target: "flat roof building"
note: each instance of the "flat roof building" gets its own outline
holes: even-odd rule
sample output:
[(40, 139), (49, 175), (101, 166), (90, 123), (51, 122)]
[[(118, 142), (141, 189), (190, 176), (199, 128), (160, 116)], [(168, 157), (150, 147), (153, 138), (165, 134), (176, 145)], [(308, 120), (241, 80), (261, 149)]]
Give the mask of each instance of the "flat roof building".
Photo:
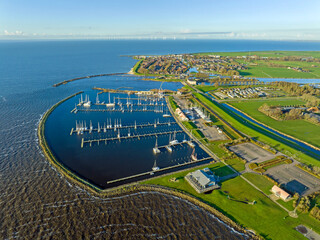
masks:
[(206, 169), (199, 170), (189, 173), (185, 176), (185, 178), (188, 182), (198, 193), (202, 193), (210, 191), (216, 189), (220, 187), (218, 184), (218, 179), (208, 168), (204, 168)]
[(271, 190), (272, 193), (274, 193), (274, 195), (280, 198), (285, 201), (289, 199), (290, 198), (290, 194), (285, 191), (277, 186), (275, 185), (274, 185)]

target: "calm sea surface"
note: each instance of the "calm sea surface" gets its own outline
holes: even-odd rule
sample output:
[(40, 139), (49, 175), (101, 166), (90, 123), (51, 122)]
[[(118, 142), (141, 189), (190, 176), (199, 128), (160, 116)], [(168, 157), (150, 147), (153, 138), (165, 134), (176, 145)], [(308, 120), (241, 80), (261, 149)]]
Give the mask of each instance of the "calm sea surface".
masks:
[[(71, 78), (103, 73), (127, 72), (136, 61), (123, 55), (144, 54), (142, 55), (177, 53), (213, 51), (295, 50), (320, 50), (320, 42), (277, 42), (255, 41), (36, 41), (14, 42), (1, 41), (0, 47), (0, 190), (0, 238), (9, 239), (165, 239), (212, 239), (219, 236), (223, 239), (243, 239), (241, 235), (237, 234), (203, 210), (185, 201), (171, 196), (157, 193), (141, 193), (106, 199), (96, 198), (68, 181), (51, 167), (41, 153), (37, 145), (36, 129), (41, 115), (56, 102), (76, 92), (83, 90), (89, 91), (93, 86), (116, 88), (126, 86), (145, 89), (160, 87), (160, 82), (151, 82), (141, 81), (136, 78), (113, 77), (81, 80), (53, 89), (52, 84)], [(163, 88), (176, 88), (180, 86), (174, 84), (163, 84)]]

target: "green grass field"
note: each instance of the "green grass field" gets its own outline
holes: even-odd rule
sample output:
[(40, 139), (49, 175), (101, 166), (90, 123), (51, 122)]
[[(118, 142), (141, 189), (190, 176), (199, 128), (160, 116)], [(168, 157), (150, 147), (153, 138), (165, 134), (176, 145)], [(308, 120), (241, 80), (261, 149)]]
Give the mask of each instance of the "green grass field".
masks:
[(237, 171), (240, 172), (244, 170), (245, 170), (245, 164), (240, 160), (236, 158), (232, 159), (229, 159), (225, 161), (225, 162)]
[(298, 99), (282, 100), (271, 100), (273, 99), (262, 101), (235, 101), (229, 102), (231, 105), (244, 112), (252, 117), (257, 120), (275, 129), (309, 143), (317, 147), (320, 147), (320, 126), (311, 123), (304, 120), (292, 120), (278, 121), (258, 111), (258, 108), (265, 103), (272, 106), (279, 105), (285, 106), (286, 105), (304, 104), (305, 102), (297, 98)]
[(193, 122), (189, 122), (183, 121), (185, 122), (182, 122), (185, 127), (189, 130), (191, 131), (192, 129), (192, 133), (196, 138), (201, 139), (205, 138), (205, 136), (203, 134), (200, 130), (199, 131), (197, 127)]
[[(142, 183), (149, 184), (161, 185), (184, 191), (206, 202), (241, 225), (249, 229), (253, 229), (262, 236), (268, 239), (280, 240), (287, 239), (304, 239), (304, 236), (297, 232), (294, 228), (300, 224), (305, 224), (320, 233), (320, 222), (307, 215), (300, 214), (298, 219), (290, 218), (287, 213), (265, 196), (239, 177), (225, 181), (221, 183), (221, 189), (215, 190), (211, 193), (207, 194), (199, 194), (184, 180), (184, 176), (195, 169), (182, 172), (176, 173), (162, 177), (148, 180)], [(224, 167), (221, 163), (217, 163), (208, 166), (213, 170), (217, 170)], [(173, 182), (169, 181), (172, 177), (176, 178), (179, 182)], [(256, 201), (256, 204), (252, 205), (246, 202)]]
[(196, 88), (201, 91), (204, 92), (213, 91), (217, 89), (217, 87), (213, 86), (198, 85), (197, 84)]
[[(317, 62), (295, 61), (265, 60), (250, 60), (250, 62), (245, 59), (234, 59), (234, 61), (239, 63), (243, 63), (247, 65), (248, 69), (240, 71), (239, 72), (242, 76), (249, 77), (272, 78), (320, 78), (320, 64)], [(226, 52), (204, 53), (200, 53), (200, 55), (215, 55), (235, 57), (238, 56), (253, 56), (255, 55), (263, 57), (283, 57), (288, 56), (307, 57), (311, 57), (320, 58), (320, 51), (262, 51), (260, 52)], [(299, 72), (286, 67), (300, 67), (304, 69), (310, 72)], [(270, 66), (270, 63), (276, 64), (280, 66)]]
[(274, 184), (266, 178), (264, 176), (252, 173), (246, 173), (242, 175), (249, 180), (249, 181), (253, 183), (266, 194), (268, 195), (272, 193), (270, 191)]
[(309, 57), (309, 56), (317, 58), (320, 58), (320, 51), (257, 51), (249, 52), (246, 51), (242, 52), (214, 52), (200, 53), (196, 53), (194, 54), (205, 55), (211, 55), (230, 56), (250, 56), (257, 55), (263, 57), (275, 57), (294, 56)]

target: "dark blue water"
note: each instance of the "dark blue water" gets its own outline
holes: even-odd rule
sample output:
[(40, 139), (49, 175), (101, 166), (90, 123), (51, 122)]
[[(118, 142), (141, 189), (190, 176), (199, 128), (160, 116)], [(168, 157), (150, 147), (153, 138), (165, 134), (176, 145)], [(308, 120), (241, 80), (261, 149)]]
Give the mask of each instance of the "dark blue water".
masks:
[[(128, 72), (136, 61), (123, 55), (141, 55), (219, 51), (293, 50), (320, 50), (320, 42), (251, 41), (199, 40), (160, 41), (155, 41), (0, 41), (0, 186), (1, 230), (0, 235), (2, 239), (27, 239), (106, 238), (125, 239), (129, 236), (137, 236), (137, 238), (150, 238), (150, 234), (156, 238), (174, 237), (187, 240), (191, 235), (204, 239), (222, 238), (237, 239), (242, 237), (219, 222), (210, 214), (184, 201), (170, 196), (153, 193), (141, 193), (115, 199), (100, 199), (89, 194), (68, 181), (51, 167), (39, 149), (36, 130), (40, 116), (55, 103), (74, 93), (82, 90), (89, 91), (95, 86), (114, 88), (126, 86), (147, 89), (160, 87), (160, 83), (141, 81), (135, 78), (110, 77), (80, 80), (54, 89), (52, 84), (71, 78), (103, 73)], [(162, 86), (168, 88), (173, 85)], [(151, 218), (154, 214), (158, 218)]]

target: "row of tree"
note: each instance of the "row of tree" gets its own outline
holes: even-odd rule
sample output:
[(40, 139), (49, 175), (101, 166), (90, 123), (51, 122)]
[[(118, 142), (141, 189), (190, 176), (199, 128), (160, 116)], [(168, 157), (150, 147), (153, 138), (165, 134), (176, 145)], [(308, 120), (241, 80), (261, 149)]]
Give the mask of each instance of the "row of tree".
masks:
[(301, 85), (297, 83), (286, 82), (282, 81), (277, 81), (279, 82), (275, 82), (269, 83), (272, 85), (281, 89), (287, 93), (293, 96), (301, 96), (305, 94), (308, 94), (314, 96), (320, 96), (320, 89), (309, 85)]
[(258, 110), (263, 113), (270, 117), (271, 117), (277, 120), (291, 120), (302, 119), (304, 118), (303, 113), (301, 109), (295, 108), (291, 109), (289, 112), (285, 113), (278, 107), (270, 106), (266, 103), (261, 106), (260, 106)]
[(303, 119), (308, 121), (314, 124), (320, 124), (319, 118), (316, 117), (310, 114), (305, 114), (301, 109), (295, 108), (292, 109), (288, 112), (284, 113), (281, 109), (282, 108), (274, 106), (270, 106), (266, 103), (264, 104), (258, 108), (259, 111), (265, 114), (270, 117), (279, 121), (284, 120), (294, 120)]

